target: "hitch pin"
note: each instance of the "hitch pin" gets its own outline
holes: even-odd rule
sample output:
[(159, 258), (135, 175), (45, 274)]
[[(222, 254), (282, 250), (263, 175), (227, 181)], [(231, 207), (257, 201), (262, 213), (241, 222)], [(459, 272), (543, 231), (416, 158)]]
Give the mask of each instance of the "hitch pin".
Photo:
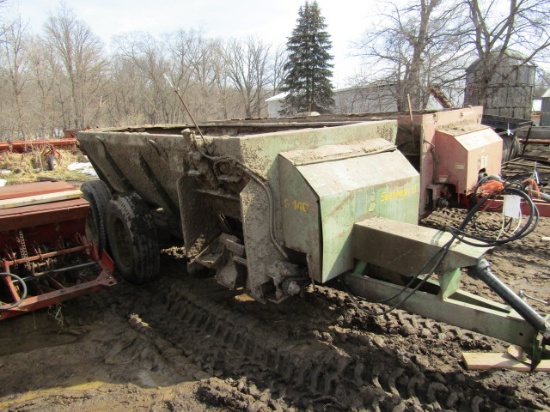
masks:
[(524, 290), (520, 290), (518, 296), (523, 299), (526, 298), (528, 298), (545, 305), (550, 305), (550, 302), (546, 301), (543, 300), (527, 294), (526, 293)]

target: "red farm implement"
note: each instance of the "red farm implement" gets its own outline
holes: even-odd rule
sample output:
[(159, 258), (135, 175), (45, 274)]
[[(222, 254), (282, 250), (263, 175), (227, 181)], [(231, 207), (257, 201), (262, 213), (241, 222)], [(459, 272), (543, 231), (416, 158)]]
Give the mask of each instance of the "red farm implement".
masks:
[(71, 150), (77, 148), (77, 142), (75, 138), (65, 138), (61, 139), (51, 139), (24, 141), (0, 142), (0, 152), (4, 152), (22, 153), (31, 152), (34, 150), (41, 150), (48, 148), (51, 150)]
[(94, 243), (86, 239), (86, 221), (91, 212), (90, 205), (73, 186), (63, 182), (41, 182), (36, 183), (13, 185), (0, 188), (0, 251), (1, 255), (0, 268), (0, 320), (26, 313), (41, 308), (53, 305), (82, 294), (95, 291), (111, 286), (116, 283), (112, 276), (113, 264), (107, 253), (98, 251)]

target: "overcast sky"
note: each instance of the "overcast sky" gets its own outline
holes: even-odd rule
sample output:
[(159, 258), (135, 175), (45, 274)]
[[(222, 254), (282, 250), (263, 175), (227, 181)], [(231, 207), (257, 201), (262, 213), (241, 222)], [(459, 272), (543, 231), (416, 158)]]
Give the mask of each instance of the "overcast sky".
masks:
[[(64, 2), (75, 12), (79, 19), (84, 20), (108, 47), (113, 35), (135, 31), (144, 31), (156, 35), (181, 29), (201, 29), (205, 36), (225, 38), (229, 37), (244, 38), (252, 34), (273, 45), (285, 44), (295, 26), (299, 8), (306, 0), (107, 0), (68, 0)], [(326, 21), (333, 45), (334, 65), (334, 82), (336, 87), (346, 86), (346, 79), (359, 70), (360, 60), (351, 56), (355, 53), (351, 42), (357, 41), (368, 26), (376, 23), (372, 16), (377, 11), (376, 0), (318, 0), (319, 7)], [(49, 15), (55, 14), (60, 5), (60, 0), (11, 0), (25, 22), (29, 22), (30, 29), (34, 32), (39, 32)]]

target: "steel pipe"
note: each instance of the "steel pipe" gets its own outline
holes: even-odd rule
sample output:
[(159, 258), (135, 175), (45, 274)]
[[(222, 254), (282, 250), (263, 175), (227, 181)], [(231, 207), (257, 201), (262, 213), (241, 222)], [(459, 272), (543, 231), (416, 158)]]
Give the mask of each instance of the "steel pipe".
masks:
[(471, 267), (472, 272), (470, 274), (486, 283), (489, 287), (507, 303), (531, 325), (545, 337), (545, 339), (550, 339), (550, 326), (543, 317), (539, 314), (527, 303), (523, 300), (511, 289), (505, 284), (493, 273), (487, 260), (483, 258), (478, 261), (477, 265)]

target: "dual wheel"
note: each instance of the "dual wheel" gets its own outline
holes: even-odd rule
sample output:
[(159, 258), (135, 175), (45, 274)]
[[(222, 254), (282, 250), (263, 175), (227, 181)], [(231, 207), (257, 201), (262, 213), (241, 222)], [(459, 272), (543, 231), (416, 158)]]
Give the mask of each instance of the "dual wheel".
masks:
[(95, 242), (100, 253), (104, 250), (109, 251), (115, 263), (116, 270), (122, 277), (130, 282), (138, 284), (146, 282), (156, 277), (159, 271), (160, 261), (160, 249), (156, 226), (153, 218), (146, 203), (135, 193), (116, 194), (112, 196), (110, 190), (104, 182), (97, 180), (84, 183), (81, 188), (85, 198), (89, 202), (91, 210), (90, 216), (86, 223), (86, 234), (89, 239)]

